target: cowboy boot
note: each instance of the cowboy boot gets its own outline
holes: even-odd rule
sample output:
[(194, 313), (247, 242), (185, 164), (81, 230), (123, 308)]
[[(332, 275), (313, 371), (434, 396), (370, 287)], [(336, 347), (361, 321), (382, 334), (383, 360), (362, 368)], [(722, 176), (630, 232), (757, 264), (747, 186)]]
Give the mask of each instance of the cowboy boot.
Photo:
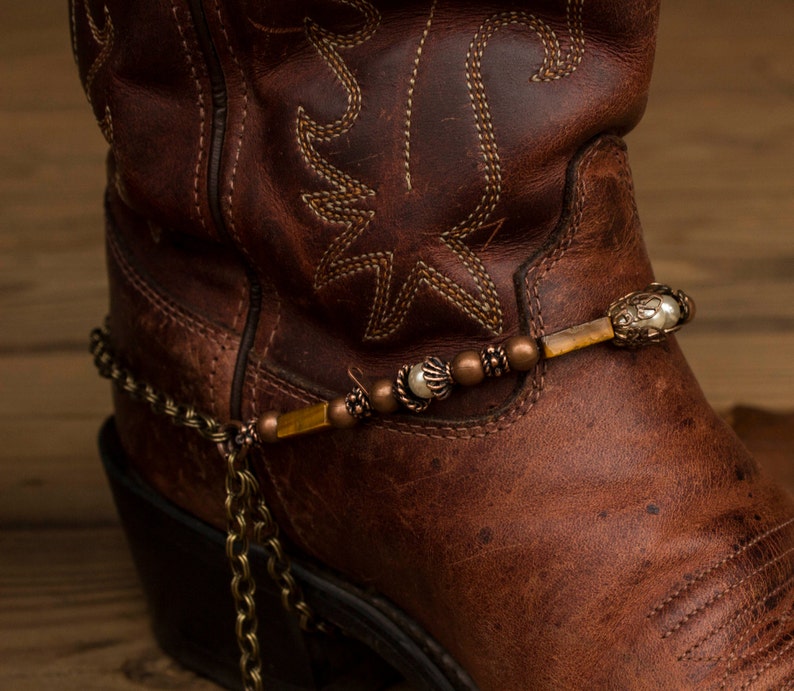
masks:
[[(108, 145), (107, 240), (111, 298), (109, 322), (91, 341), (100, 372), (114, 380), (115, 420), (102, 431), (103, 455), (164, 647), (189, 665), (232, 686), (237, 644), (245, 688), (355, 688), (348, 672), (368, 646), (421, 688), (494, 691), (601, 688), (655, 689), (790, 688), (794, 685), (794, 508), (708, 407), (671, 334), (694, 314), (686, 294), (655, 283), (642, 240), (622, 136), (638, 122), (645, 104), (657, 19), (657, 3), (592, 0), (469, 3), (350, 0), (247, 4), (193, 0), (156, 3), (72, 0), (72, 28), (81, 77)], [(225, 559), (233, 570), (229, 595)]]

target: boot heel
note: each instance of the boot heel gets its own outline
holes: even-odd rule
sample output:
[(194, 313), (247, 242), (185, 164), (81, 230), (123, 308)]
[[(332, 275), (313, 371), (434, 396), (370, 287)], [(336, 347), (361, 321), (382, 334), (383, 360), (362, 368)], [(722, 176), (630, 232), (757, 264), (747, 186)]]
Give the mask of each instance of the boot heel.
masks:
[[(241, 688), (238, 647), (235, 636), (235, 609), (229, 588), (230, 573), (222, 534), (170, 504), (129, 473), (113, 422), (109, 420), (100, 432), (100, 450), (105, 469), (151, 612), (155, 636), (163, 650), (184, 665), (230, 689)], [(267, 574), (266, 558), (261, 551), (251, 550), (251, 566), (257, 586), (256, 596), (264, 687), (270, 691), (373, 691), (386, 688), (401, 678), (364, 645), (342, 635), (309, 634), (300, 630), (295, 616), (285, 611), (281, 604), (279, 592)]]

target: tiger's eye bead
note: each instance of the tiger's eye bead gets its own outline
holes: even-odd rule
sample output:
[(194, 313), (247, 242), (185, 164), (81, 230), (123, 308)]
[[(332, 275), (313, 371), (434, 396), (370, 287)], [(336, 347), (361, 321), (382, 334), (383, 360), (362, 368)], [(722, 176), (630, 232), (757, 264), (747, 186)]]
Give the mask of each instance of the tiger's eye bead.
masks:
[(273, 443), (278, 441), (277, 432), (277, 424), (279, 413), (276, 411), (268, 411), (259, 417), (256, 423), (256, 431), (259, 438), (263, 443)]
[(482, 382), (485, 376), (485, 374), (479, 351), (470, 350), (463, 351), (454, 357), (451, 364), (452, 375), (455, 382), (464, 386), (473, 386)]
[(327, 411), (328, 419), (332, 426), (336, 428), (343, 429), (351, 428), (357, 424), (357, 419), (348, 412), (344, 397), (338, 397), (329, 402)]
[(537, 363), (539, 359), (539, 350), (536, 341), (528, 336), (518, 335), (510, 338), (504, 343), (504, 347), (510, 368), (513, 370), (522, 372), (531, 370)]
[(393, 391), (393, 381), (386, 379), (379, 379), (371, 386), (370, 395), (371, 404), (375, 411), (382, 414), (389, 414), (395, 412), (399, 407), (398, 401), (394, 398)]

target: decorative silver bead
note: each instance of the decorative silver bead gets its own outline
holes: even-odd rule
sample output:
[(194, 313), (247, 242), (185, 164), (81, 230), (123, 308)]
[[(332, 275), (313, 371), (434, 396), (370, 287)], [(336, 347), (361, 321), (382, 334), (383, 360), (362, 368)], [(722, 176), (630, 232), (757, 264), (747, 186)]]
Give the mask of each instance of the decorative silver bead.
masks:
[(611, 305), (608, 313), (615, 333), (615, 341), (616, 345), (637, 346), (663, 341), (668, 333), (678, 330), (682, 324), (690, 319), (694, 310), (694, 306), (690, 298), (681, 291), (674, 292), (667, 286), (655, 283), (648, 286), (645, 290), (632, 293), (617, 301)]
[(424, 363), (420, 363), (413, 366), (409, 372), (408, 381), (408, 385), (412, 393), (416, 396), (423, 399), (429, 399), (433, 398), (433, 392), (428, 386), (425, 379), (424, 368)]

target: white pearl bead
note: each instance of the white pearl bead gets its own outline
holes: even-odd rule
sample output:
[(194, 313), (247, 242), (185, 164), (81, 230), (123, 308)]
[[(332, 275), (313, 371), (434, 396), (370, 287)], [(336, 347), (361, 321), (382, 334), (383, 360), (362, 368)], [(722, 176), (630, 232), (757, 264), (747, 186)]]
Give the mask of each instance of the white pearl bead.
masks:
[(650, 328), (664, 331), (677, 325), (681, 315), (679, 304), (675, 298), (667, 295), (663, 295), (658, 298), (658, 307), (652, 316), (645, 318), (639, 318), (638, 314), (639, 310), (634, 306), (629, 307), (629, 312), (634, 315), (636, 321), (632, 326), (635, 328)]
[(433, 397), (433, 393), (429, 388), (426, 383), (423, 370), (423, 364), (420, 363), (413, 366), (409, 372), (408, 381), (409, 389), (418, 397), (424, 399), (429, 399)]
[(662, 305), (661, 310), (665, 316), (665, 320), (662, 329), (665, 330), (670, 329), (676, 326), (680, 320), (681, 316), (681, 310), (678, 301), (672, 296), (668, 295), (664, 295), (662, 299)]

